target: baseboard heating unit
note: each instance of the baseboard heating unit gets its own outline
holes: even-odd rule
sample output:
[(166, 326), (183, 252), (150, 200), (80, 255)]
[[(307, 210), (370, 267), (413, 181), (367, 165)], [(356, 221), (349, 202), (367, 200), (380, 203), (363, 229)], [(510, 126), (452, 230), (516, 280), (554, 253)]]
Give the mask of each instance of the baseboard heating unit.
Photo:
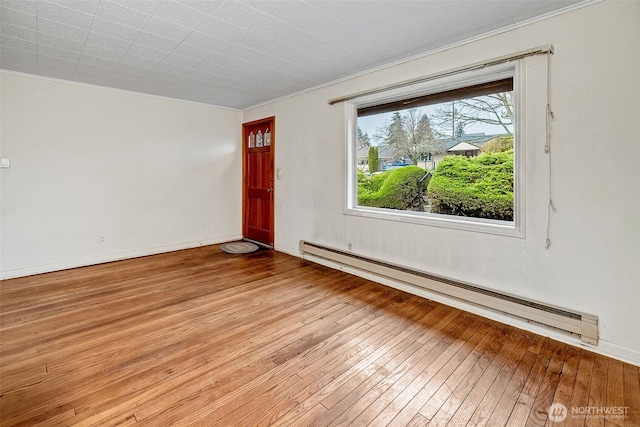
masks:
[(411, 285), (459, 300), (515, 316), (533, 322), (557, 329), (580, 337), (582, 341), (594, 345), (598, 345), (598, 317), (593, 315), (573, 311), (487, 289), (471, 284), (443, 277), (378, 260), (368, 258), (349, 252), (304, 241), (300, 241), (299, 246), (302, 255), (310, 255), (342, 265), (350, 267), (389, 279)]

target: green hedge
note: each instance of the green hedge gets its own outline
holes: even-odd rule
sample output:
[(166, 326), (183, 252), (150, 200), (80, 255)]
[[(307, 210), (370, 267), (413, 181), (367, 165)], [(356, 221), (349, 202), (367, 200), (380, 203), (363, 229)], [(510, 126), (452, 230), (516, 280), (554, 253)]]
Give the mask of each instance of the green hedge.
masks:
[(513, 150), (503, 152), (482, 154), (478, 157), (448, 156), (439, 162), (434, 173), (427, 190), (432, 212), (453, 215), (495, 219), (512, 221), (513, 217), (514, 198), (513, 191)]
[(407, 166), (373, 175), (368, 178), (363, 174), (358, 173), (358, 204), (364, 206), (406, 210), (423, 210), (424, 202), (421, 197), (426, 193), (426, 189), (428, 182), (428, 178), (418, 185), (418, 182), (426, 173), (425, 169), (415, 166)]
[(503, 152), (513, 150), (514, 146), (514, 135), (504, 135), (492, 139), (483, 144), (481, 150), (482, 153), (492, 153)]

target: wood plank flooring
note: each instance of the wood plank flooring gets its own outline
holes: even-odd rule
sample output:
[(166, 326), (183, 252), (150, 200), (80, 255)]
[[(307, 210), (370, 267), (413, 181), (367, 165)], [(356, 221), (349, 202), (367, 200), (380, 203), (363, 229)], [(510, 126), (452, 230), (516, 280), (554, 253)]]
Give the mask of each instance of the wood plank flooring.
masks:
[[(210, 246), (158, 255), (0, 282), (0, 426), (474, 426), (640, 426), (640, 375), (639, 368), (393, 289), (273, 251), (262, 251), (247, 255), (230, 255)], [(554, 403), (564, 404), (569, 414), (565, 421), (553, 423), (547, 409)], [(572, 408), (616, 408), (618, 415), (572, 414)]]

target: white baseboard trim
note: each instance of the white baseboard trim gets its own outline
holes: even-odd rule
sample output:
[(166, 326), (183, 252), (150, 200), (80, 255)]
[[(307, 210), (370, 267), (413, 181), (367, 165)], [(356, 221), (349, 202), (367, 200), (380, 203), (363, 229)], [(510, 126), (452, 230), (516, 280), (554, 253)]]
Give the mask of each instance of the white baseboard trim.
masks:
[(310, 261), (360, 277), (434, 301), (472, 313), (489, 319), (525, 330), (570, 345), (635, 365), (640, 367), (640, 351), (617, 345), (607, 341), (602, 335), (597, 346), (585, 343), (580, 339), (527, 321), (510, 315), (487, 309), (442, 295), (434, 293), (422, 288), (393, 280), (327, 260), (311, 255), (302, 256), (299, 250), (288, 248), (286, 252), (290, 255), (300, 257)]
[(274, 250), (296, 257), (300, 258), (304, 258), (303, 257), (300, 251), (299, 247), (291, 247), (280, 245), (276, 242), (275, 242), (274, 246)]
[(4, 271), (0, 272), (0, 279), (2, 280), (33, 275), (87, 266), (128, 259), (152, 255), (203, 246), (218, 244), (242, 239), (242, 234), (237, 235), (223, 236), (218, 238), (195, 241), (130, 251), (103, 255), (95, 257), (73, 260), (50, 264), (34, 266)]

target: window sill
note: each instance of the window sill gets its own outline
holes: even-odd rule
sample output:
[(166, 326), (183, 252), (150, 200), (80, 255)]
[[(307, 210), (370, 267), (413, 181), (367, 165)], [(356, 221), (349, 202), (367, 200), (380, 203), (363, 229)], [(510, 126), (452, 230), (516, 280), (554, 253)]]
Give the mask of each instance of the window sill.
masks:
[(469, 218), (446, 215), (407, 211), (400, 211), (391, 209), (362, 207), (345, 208), (344, 214), (352, 216), (369, 218), (407, 223), (440, 228), (446, 228), (470, 232), (492, 234), (511, 237), (521, 238), (525, 238), (524, 227), (518, 226), (515, 222), (511, 222), (477, 218)]

